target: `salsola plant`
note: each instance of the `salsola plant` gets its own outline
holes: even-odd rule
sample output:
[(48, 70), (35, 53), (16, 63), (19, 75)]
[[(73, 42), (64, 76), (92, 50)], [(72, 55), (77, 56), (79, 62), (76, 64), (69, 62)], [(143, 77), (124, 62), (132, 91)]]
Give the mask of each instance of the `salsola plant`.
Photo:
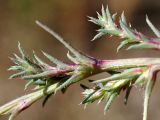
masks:
[[(25, 86), (25, 90), (30, 86), (35, 87), (31, 93), (18, 98), (0, 107), (0, 115), (10, 114), (9, 120), (13, 120), (18, 114), (29, 107), (34, 103), (40, 99), (44, 98), (42, 105), (46, 105), (45, 104), (50, 96), (57, 93), (59, 91), (65, 92), (67, 88), (71, 85), (96, 74), (105, 72), (111, 75), (103, 79), (95, 80), (90, 80), (91, 86), (93, 87), (89, 87), (82, 84), (80, 85), (84, 90), (83, 94), (85, 99), (80, 103), (85, 105), (87, 105), (96, 101), (104, 101), (105, 105), (104, 107), (104, 111), (107, 111), (110, 107), (111, 104), (115, 99), (122, 91), (126, 93), (124, 100), (125, 105), (126, 104), (132, 87), (145, 88), (144, 99), (144, 105), (143, 120), (147, 120), (148, 106), (151, 93), (155, 83), (157, 74), (160, 69), (160, 58), (137, 58), (127, 59), (105, 60), (97, 59), (80, 52), (74, 48), (55, 32), (43, 24), (36, 20), (36, 24), (56, 38), (60, 42), (68, 49), (67, 57), (73, 64), (68, 64), (57, 59), (47, 53), (43, 52), (44, 56), (50, 60), (54, 65), (54, 66), (46, 63), (43, 61), (33, 52), (33, 57), (32, 59), (28, 57), (23, 49), (19, 43), (18, 48), (20, 52), (20, 58), (16, 53), (11, 59), (15, 65), (10, 67), (9, 70), (18, 71), (9, 78), (20, 78), (28, 82)], [(97, 34), (93, 39), (94, 40), (102, 36), (106, 35), (117, 36), (123, 39), (119, 46), (118, 45), (117, 51), (123, 48), (130, 49), (151, 49), (160, 50), (160, 33), (156, 27), (152, 24), (150, 20), (146, 16), (146, 21), (150, 28), (155, 33), (156, 37), (149, 37), (134, 29), (127, 22), (123, 12), (119, 20), (119, 24), (115, 23), (116, 14), (111, 15), (107, 6), (106, 10), (102, 6), (102, 14), (98, 13), (98, 18), (89, 17), (89, 21), (90, 21), (96, 24), (100, 27)]]

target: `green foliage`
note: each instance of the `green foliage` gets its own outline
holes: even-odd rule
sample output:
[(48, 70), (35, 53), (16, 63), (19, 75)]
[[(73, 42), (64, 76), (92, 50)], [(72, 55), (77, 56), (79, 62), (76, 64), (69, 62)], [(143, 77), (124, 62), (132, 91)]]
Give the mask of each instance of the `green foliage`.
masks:
[[(69, 51), (67, 55), (68, 59), (71, 60), (72, 64), (68, 64), (63, 62), (44, 52), (43, 51), (43, 55), (52, 62), (55, 66), (47, 64), (43, 61), (33, 52), (33, 58), (28, 57), (20, 45), (20, 43), (18, 44), (18, 48), (21, 56), (20, 57), (16, 54), (14, 54), (14, 58), (11, 59), (15, 65), (10, 67), (9, 70), (17, 71), (18, 72), (10, 76), (10, 78), (20, 78), (28, 82), (25, 86), (25, 89), (29, 89), (29, 86), (33, 86), (34, 88), (33, 92), (27, 95), (25, 95), (6, 104), (0, 107), (0, 115), (10, 114), (9, 120), (14, 120), (17, 115), (27, 108), (40, 99), (44, 98), (42, 105), (44, 106), (47, 101), (52, 94), (56, 94), (57, 91), (61, 91), (64, 93), (69, 86), (96, 74), (105, 72), (111, 75), (103, 79), (95, 80), (90, 80), (92, 87), (84, 86), (86, 85), (81, 84), (81, 86), (84, 90), (83, 95), (84, 99), (80, 104), (88, 105), (96, 101), (102, 102), (103, 101), (105, 102), (104, 111), (106, 112), (110, 107), (112, 103), (115, 99), (120, 93), (125, 91), (126, 95), (124, 97), (124, 104), (127, 104), (128, 99), (132, 88), (135, 86), (142, 88), (143, 87), (145, 88), (144, 107), (143, 120), (147, 120), (147, 115), (148, 111), (149, 101), (156, 79), (157, 74), (160, 70), (160, 58), (136, 58), (128, 59), (106, 60), (95, 59), (80, 52), (67, 43), (65, 40), (52, 30), (38, 21), (36, 21), (37, 25), (49, 33), (65, 46)], [(90, 17), (90, 21), (102, 27), (98, 30), (98, 34), (92, 39), (94, 40), (102, 36), (107, 34), (121, 37), (123, 40), (118, 47), (117, 50), (118, 51), (122, 48), (132, 49), (135, 48), (139, 48), (160, 49), (159, 46), (160, 42), (159, 41), (160, 33), (150, 21), (147, 16), (146, 20), (148, 24), (157, 37), (158, 38), (152, 38), (148, 37), (137, 31), (132, 29), (130, 25), (127, 24), (126, 19), (123, 12), (120, 18), (119, 25), (116, 25), (115, 20), (116, 14), (111, 15), (107, 6), (106, 11), (102, 5), (102, 15), (98, 13), (98, 18)]]
[(102, 5), (102, 15), (101, 15), (98, 13), (97, 12), (98, 18), (88, 17), (90, 18), (89, 22), (90, 21), (100, 26), (101, 27), (98, 31), (97, 35), (93, 38), (93, 40), (97, 39), (103, 36), (108, 34), (113, 36), (117, 36), (123, 39), (123, 40), (118, 47), (117, 50), (118, 51), (123, 48), (127, 48), (127, 50), (132, 49), (145, 49), (143, 48), (152, 49), (160, 49), (159, 44), (160, 46), (160, 32), (151, 22), (148, 18), (149, 17), (146, 17), (146, 21), (148, 25), (157, 37), (152, 38), (145, 35), (140, 32), (139, 32), (131, 27), (131, 24), (128, 24), (126, 19), (124, 15), (124, 12), (122, 13), (120, 18), (119, 19), (119, 25), (115, 23), (116, 14), (111, 15), (107, 6), (106, 11)]

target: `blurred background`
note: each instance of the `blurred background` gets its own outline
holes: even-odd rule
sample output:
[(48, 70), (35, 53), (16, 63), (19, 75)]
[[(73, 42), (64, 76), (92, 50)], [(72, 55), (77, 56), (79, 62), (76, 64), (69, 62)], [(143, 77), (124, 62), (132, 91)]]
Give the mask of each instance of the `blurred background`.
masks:
[[(148, 27), (145, 21), (146, 13), (154, 24), (154, 25), (160, 28), (160, 0), (0, 0), (0, 68), (1, 66), (0, 75), (0, 105), (1, 105), (26, 93), (23, 91), (25, 82), (19, 79), (15, 79), (9, 80), (8, 77), (13, 73), (6, 70), (12, 64), (8, 57), (13, 55), (12, 53), (18, 53), (17, 46), (18, 40), (30, 56), (33, 50), (44, 59), (41, 53), (41, 49), (60, 59), (67, 61), (66, 56), (67, 50), (58, 42), (35, 24), (35, 20), (38, 20), (44, 23), (59, 33), (69, 42), (74, 46), (86, 53), (97, 58), (106, 59), (130, 58), (133, 57), (160, 57), (159, 51), (145, 50), (140, 50), (120, 51), (117, 55), (116, 48), (119, 43), (119, 39), (112, 37), (104, 37), (99, 40), (92, 42), (90, 41), (96, 33), (97, 26), (89, 22), (87, 16), (91, 16), (96, 17), (96, 11), (100, 11), (102, 4), (109, 6), (111, 13), (117, 12), (119, 14), (124, 10), (127, 18), (132, 24), (133, 27), (142, 32), (151, 36), (153, 35), (151, 31)], [(105, 116), (103, 111), (104, 103), (97, 105), (97, 103), (90, 105), (84, 111), (84, 107), (79, 105), (79, 104), (83, 98), (81, 94), (82, 90), (79, 86), (79, 84), (73, 85), (63, 96), (60, 92), (50, 99), (43, 109), (40, 101), (24, 112), (16, 120), (90, 120), (142, 120), (143, 100), (143, 90), (138, 90), (134, 88), (132, 92), (127, 107), (123, 103), (124, 94), (122, 93), (115, 101)], [(159, 81), (158, 81), (154, 88), (150, 105), (149, 120), (159, 120), (160, 116), (160, 96)], [(8, 117), (2, 117), (1, 120), (6, 120)]]

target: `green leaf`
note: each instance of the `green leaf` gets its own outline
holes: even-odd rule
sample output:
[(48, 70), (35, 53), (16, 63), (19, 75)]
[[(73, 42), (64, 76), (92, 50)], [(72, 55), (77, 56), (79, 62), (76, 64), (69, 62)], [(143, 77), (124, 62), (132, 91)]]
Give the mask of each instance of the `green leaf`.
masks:
[(43, 79), (34, 79), (33, 81), (35, 82), (32, 84), (37, 85), (38, 85), (42, 86), (43, 84), (43, 86), (47, 84), (46, 83), (47, 81)]
[(139, 49), (150, 48), (154, 48), (154, 45), (144, 42), (140, 43), (138, 43), (130, 46), (126, 49), (128, 50), (133, 49)]
[(48, 54), (44, 52), (43, 51), (44, 56), (46, 56), (50, 61), (58, 66), (63, 67), (61, 68), (68, 67), (68, 65), (59, 60)]
[(129, 79), (122, 79), (120, 80), (119, 80), (115, 82), (111, 85), (106, 84), (103, 88), (103, 90), (105, 90), (109, 92), (111, 91), (115, 91), (119, 90), (128, 84), (131, 80)]
[(112, 16), (113, 21), (117, 20), (116, 19), (117, 13), (114, 13)]
[(53, 94), (48, 94), (50, 95), (47, 95), (43, 101), (42, 106), (44, 107), (49, 99), (52, 95)]
[(55, 89), (55, 92), (63, 89), (64, 88), (68, 87), (69, 85), (80, 80), (82, 76), (81, 73), (78, 72), (78, 73), (75, 72), (72, 76), (59, 86)]
[(23, 79), (36, 79), (44, 77), (42, 78), (46, 77), (50, 77), (48, 76), (52, 74), (54, 75), (54, 71), (50, 70), (48, 71), (44, 71), (44, 72), (31, 75), (23, 76)]
[(125, 106), (127, 104), (128, 100), (132, 87), (132, 85), (131, 85), (126, 88), (126, 92), (124, 102)]
[(145, 71), (143, 74), (138, 77), (134, 84), (142, 87), (145, 83), (147, 78), (146, 74), (147, 76), (147, 73)]
[(97, 12), (96, 12), (99, 20), (102, 21), (103, 19), (103, 17)]
[(27, 71), (22, 71), (17, 73), (16, 73), (10, 76), (9, 79), (20, 77), (21, 77), (27, 74), (29, 72)]
[(118, 36), (119, 32), (115, 30), (111, 29), (107, 29), (103, 28), (105, 29), (99, 29), (98, 31), (99, 33), (103, 33), (103, 35), (107, 35), (106, 34)]
[(20, 54), (21, 52), (22, 59), (26, 58), (24, 57), (26, 56), (24, 51), (20, 44), (20, 42), (18, 42), (18, 47)]
[(125, 71), (121, 73), (115, 74), (107, 78), (102, 79), (92, 82), (95, 83), (105, 82), (112, 81), (116, 81), (122, 79), (127, 79), (134, 78), (134, 77), (139, 75), (141, 73), (138, 73), (134, 72), (138, 69), (139, 71), (139, 68), (133, 68), (131, 69), (125, 70)]
[(98, 91), (94, 91), (88, 95), (81, 103), (81, 104), (85, 104), (91, 102), (90, 97), (91, 99), (92, 95), (93, 95)]
[(127, 47), (130, 43), (131, 45), (132, 41), (128, 39), (127, 39), (123, 41), (122, 41), (118, 47), (117, 46), (117, 51), (118, 53), (120, 49), (121, 51), (121, 49)]
[(24, 90), (26, 90), (28, 87), (29, 86), (33, 84), (34, 82), (34, 80), (30, 80), (25, 86)]
[(11, 71), (10, 70), (16, 71), (14, 70), (23, 70), (25, 69), (21, 66), (12, 66), (7, 70)]
[(124, 10), (121, 15), (121, 20), (127, 27), (127, 23), (126, 18), (124, 14)]
[(114, 28), (115, 28), (115, 26), (110, 13), (109, 10), (108, 6), (107, 5), (106, 12), (108, 20), (108, 24)]
[(47, 64), (38, 57), (35, 53), (34, 51), (33, 53), (34, 57), (38, 65), (42, 66), (46, 68), (50, 68), (51, 66)]
[(13, 59), (16, 64), (21, 65), (27, 64), (27, 61), (26, 61), (18, 56), (19, 55), (14, 54), (15, 58), (16, 59)]
[(131, 29), (126, 26), (125, 23), (124, 24), (122, 20), (120, 20), (120, 25), (122, 29), (123, 29), (127, 36), (125, 36), (131, 39), (136, 39), (136, 38)]
[(101, 9), (102, 15), (103, 20), (104, 18), (104, 21), (107, 21), (107, 17), (106, 12), (103, 5), (102, 6), (102, 11)]
[(93, 23), (98, 25), (103, 26), (103, 22), (101, 20), (91, 17), (89, 17), (89, 21)]
[(90, 41), (93, 41), (103, 36), (104, 35), (106, 34), (102, 32), (99, 32), (99, 33), (95, 35), (93, 39)]
[(54, 37), (61, 43), (70, 51), (78, 58), (80, 58), (84, 57), (81, 53), (74, 48), (68, 43), (59, 35), (55, 32), (45, 25), (38, 21), (36, 21), (36, 24), (50, 34)]
[(68, 59), (72, 61), (73, 63), (78, 64), (79, 64), (79, 62), (77, 58), (73, 55), (72, 56), (69, 52), (69, 50), (67, 54)]
[(106, 104), (104, 110), (105, 112), (108, 111), (111, 105), (114, 100), (118, 95), (120, 93), (116, 92), (113, 92), (112, 94), (111, 92), (106, 101)]
[(152, 30), (157, 37), (160, 37), (160, 32), (151, 22), (148, 17), (147, 15), (146, 17), (146, 21), (148, 25)]

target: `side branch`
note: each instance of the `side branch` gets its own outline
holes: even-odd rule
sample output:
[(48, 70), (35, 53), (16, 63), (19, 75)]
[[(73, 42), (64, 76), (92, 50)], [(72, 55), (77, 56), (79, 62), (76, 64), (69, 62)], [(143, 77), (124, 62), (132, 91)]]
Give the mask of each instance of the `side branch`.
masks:
[(115, 19), (116, 21), (116, 14), (111, 15), (107, 6), (106, 11), (102, 5), (102, 14), (101, 16), (98, 12), (98, 18), (88, 17), (90, 18), (89, 22), (90, 21), (100, 26), (101, 27), (98, 31), (97, 35), (92, 39), (94, 40), (100, 38), (100, 37), (109, 34), (107, 35), (113, 36), (117, 36), (121, 38), (123, 40), (118, 47), (117, 50), (118, 51), (123, 48), (127, 48), (127, 50), (132, 49), (153, 49), (160, 50), (160, 32), (151, 22), (148, 18), (149, 17), (146, 17), (146, 21), (148, 25), (154, 33), (157, 36), (155, 37), (150, 37), (142, 33), (137, 31), (137, 30), (132, 28), (131, 25), (132, 24), (128, 24), (123, 12), (119, 20), (119, 24), (116, 24)]

